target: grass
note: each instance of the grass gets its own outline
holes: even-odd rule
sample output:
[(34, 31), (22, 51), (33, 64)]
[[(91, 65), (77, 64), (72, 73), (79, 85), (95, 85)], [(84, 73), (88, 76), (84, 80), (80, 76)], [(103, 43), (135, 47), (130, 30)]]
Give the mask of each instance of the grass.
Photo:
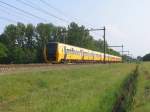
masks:
[(144, 63), (140, 65), (139, 74), (137, 89), (137, 91), (136, 95), (134, 99), (134, 103), (133, 112), (150, 112), (150, 71), (149, 66), (150, 68), (150, 63)]
[(78, 67), (65, 68), (61, 68), (53, 70), (40, 70), (31, 72), (23, 72), (4, 75), (0, 75), (0, 112), (110, 112), (112, 109), (119, 91), (124, 80), (129, 74), (129, 73), (135, 69), (135, 64), (113, 64), (111, 65), (91, 65), (87, 66), (85, 65), (81, 65)]

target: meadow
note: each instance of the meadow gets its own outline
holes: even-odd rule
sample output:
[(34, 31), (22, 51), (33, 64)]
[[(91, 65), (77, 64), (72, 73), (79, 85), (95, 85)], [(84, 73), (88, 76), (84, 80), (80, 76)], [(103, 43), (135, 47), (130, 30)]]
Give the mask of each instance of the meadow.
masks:
[(0, 75), (0, 112), (111, 112), (118, 96), (124, 81), (130, 74), (135, 68), (136, 64), (116, 64), (106, 65), (100, 64), (102, 65), (96, 64), (98, 65), (81, 65), (73, 67), (66, 67), (51, 69), (47, 68), (43, 70), (41, 68), (38, 70), (30, 70), (27, 72), (19, 72), (7, 73), (5, 76), (5, 73)]
[(150, 63), (142, 63), (140, 66), (139, 70), (139, 74), (137, 86), (136, 94), (134, 98), (134, 101), (133, 110), (131, 111), (136, 112), (150, 112)]

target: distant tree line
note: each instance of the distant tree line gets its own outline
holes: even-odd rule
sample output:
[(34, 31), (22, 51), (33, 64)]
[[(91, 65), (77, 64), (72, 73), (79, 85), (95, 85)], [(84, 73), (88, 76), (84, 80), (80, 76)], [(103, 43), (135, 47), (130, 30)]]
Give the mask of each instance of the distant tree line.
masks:
[[(77, 24), (73, 22), (66, 28), (67, 27), (56, 26), (52, 24), (45, 24), (41, 23), (36, 26), (32, 24), (28, 24), (26, 25), (22, 23), (18, 23), (17, 25), (11, 24), (7, 26), (6, 26), (4, 31), (0, 36), (0, 63), (14, 63), (18, 64), (23, 63), (42, 63), (44, 62), (43, 53), (43, 49), (45, 45), (49, 42), (60, 42), (81, 47), (97, 51), (103, 52), (103, 47), (104, 43), (103, 40), (99, 39), (100, 40), (95, 40), (86, 29), (84, 26), (80, 26)], [(120, 55), (120, 54), (112, 49), (107, 48), (107, 52), (114, 55)], [(108, 46), (108, 44), (105, 45)]]
[(142, 60), (145, 61), (150, 61), (150, 53), (146, 54), (145, 56), (143, 56)]

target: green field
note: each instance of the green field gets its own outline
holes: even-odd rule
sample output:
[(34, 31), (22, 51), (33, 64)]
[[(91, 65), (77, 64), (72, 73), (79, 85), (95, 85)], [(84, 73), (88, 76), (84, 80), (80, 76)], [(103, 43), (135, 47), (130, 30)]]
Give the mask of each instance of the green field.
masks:
[(138, 82), (137, 86), (137, 90), (134, 100), (133, 112), (150, 112), (150, 63), (144, 63), (140, 65), (139, 74)]
[(7, 75), (0, 75), (0, 112), (111, 112), (115, 103), (124, 81), (135, 68), (136, 64), (113, 64), (111, 65), (81, 65), (73, 67), (64, 67), (57, 69), (43, 70), (33, 71), (29, 70), (29, 72), (11, 73), (7, 73)]

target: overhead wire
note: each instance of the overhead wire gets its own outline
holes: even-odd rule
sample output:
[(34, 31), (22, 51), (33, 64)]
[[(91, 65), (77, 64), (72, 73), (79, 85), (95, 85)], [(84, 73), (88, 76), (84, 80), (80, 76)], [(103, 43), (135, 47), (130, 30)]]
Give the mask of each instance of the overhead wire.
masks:
[[(39, 0), (40, 2), (49, 7), (53, 9), (58, 12), (58, 13), (62, 15), (66, 18), (67, 18), (67, 20), (63, 18), (61, 18), (49, 12), (43, 8), (42, 8), (33, 2), (29, 0), (15, 0), (23, 4), (32, 8), (36, 10), (44, 13), (55, 18), (64, 22), (69, 23), (75, 20), (78, 22), (76, 23), (81, 23), (79, 24), (84, 23), (88, 24), (88, 26), (93, 26), (88, 23), (84, 21), (85, 22), (81, 21), (83, 22), (79, 22), (82, 20), (78, 21), (80, 20), (74, 17), (69, 16), (59, 9), (55, 7), (48, 2), (44, 0)], [(70, 20), (72, 21), (69, 21)]]
[(73, 17), (65, 13), (51, 4), (45, 0), (39, 0), (40, 2), (53, 9), (60, 14), (67, 18), (72, 20), (72, 21), (76, 20), (76, 22), (82, 24), (80, 23), (84, 23), (88, 25), (89, 26), (94, 26), (85, 21), (80, 20), (76, 17)]
[[(40, 7), (36, 7), (35, 3), (34, 6), (30, 4), (33, 4), (33, 2), (29, 1), (31, 3), (28, 3), (22, 0), (15, 0), (21, 3), (34, 9), (44, 13), (48, 15), (58, 19), (65, 22), (69, 23), (70, 22), (62, 18), (60, 18), (52, 14)], [(16, 7), (12, 5), (2, 1), (0, 1), (0, 3), (8, 6), (22, 13), (23, 14), (36, 18), (40, 19), (41, 20), (48, 21), (45, 19), (40, 17), (33, 14), (22, 9)], [(60, 10), (56, 8), (49, 3), (44, 0), (40, 0), (41, 2), (50, 7), (54, 9), (58, 12), (64, 15), (64, 16), (68, 16)], [(75, 17), (74, 19), (76, 19)]]
[(75, 20), (78, 21), (76, 18), (70, 16), (59, 9), (55, 7), (51, 4), (44, 0), (39, 0), (41, 3), (53, 9), (57, 12), (62, 15), (69, 20), (71, 20), (71, 22)]
[[(7, 8), (1, 5), (0, 6), (1, 7), (0, 11), (9, 15), (19, 18), (21, 18), (20, 15), (19, 15), (16, 13), (12, 13), (6, 9)], [(22, 18), (28, 21), (29, 22), (26, 18)], [(3, 8), (3, 9), (2, 10), (2, 8)], [(19, 21), (20, 21), (20, 20), (19, 19)]]
[[(74, 20), (79, 21), (79, 19), (78, 19), (74, 17), (72, 17), (68, 15), (59, 9), (54, 6), (50, 3), (45, 0), (39, 0), (40, 2), (53, 9), (59, 13), (60, 14), (70, 19)], [(101, 38), (103, 38), (103, 36), (101, 35), (96, 32), (95, 31), (95, 36), (96, 38), (99, 34)], [(87, 26), (92, 26), (93, 28), (93, 25), (91, 25), (88, 23), (84, 21), (80, 20), (82, 22), (79, 23), (83, 22), (81, 23), (85, 23), (89, 25)], [(29, 0), (27, 0), (27, 1), (28, 1)]]
[(66, 20), (55, 15), (47, 11), (40, 7), (36, 7), (35, 5), (33, 6), (34, 5), (30, 5), (34, 3), (30, 1), (28, 1), (29, 2), (31, 3), (27, 3), (27, 1), (26, 2), (22, 0), (15, 0), (23, 4), (36, 10), (40, 12), (44, 13), (49, 16), (57, 19), (64, 22), (68, 23), (70, 22)]
[(22, 9), (18, 8), (17, 7), (2, 1), (0, 1), (0, 3), (6, 5), (19, 11), (23, 13), (31, 16), (38, 19), (44, 21), (42, 20), (47, 21), (46, 19), (40, 17), (33, 14)]
[(44, 4), (58, 12), (60, 14), (66, 17), (67, 16), (69, 16), (63, 12), (49, 3), (44, 0), (39, 0), (40, 2)]
[[(1, 8), (4, 8), (6, 13), (6, 10), (12, 10), (10, 12), (8, 11), (7, 12), (9, 12), (11, 15), (14, 15), (14, 16), (17, 15), (19, 17), (20, 20), (20, 17), (26, 19), (29, 23), (31, 19), (35, 17), (30, 16), (19, 11), (14, 9), (14, 8), (11, 8), (11, 7), (5, 6), (0, 4), (0, 6)], [(19, 16), (21, 16), (19, 17)], [(11, 9), (10, 8), (11, 8)], [(12, 12), (13, 12), (13, 13)]]
[[(66, 19), (71, 21), (69, 22), (68, 20), (68, 23), (73, 22), (75, 19), (76, 21), (75, 22), (79, 23), (82, 24), (80, 23), (85, 23), (89, 25), (87, 26), (93, 26), (88, 24), (90, 23), (88, 23), (84, 21), (82, 21), (65, 13), (51, 4), (48, 2), (44, 0), (39, 0), (41, 3), (53, 9), (57, 12), (62, 15), (66, 18), (68, 18)], [(34, 6), (36, 6), (39, 5), (32, 2), (29, 0), (23, 0), (25, 1), (31, 3), (29, 4), (34, 4)], [(22, 0), (16, 0), (19, 1), (24, 1)], [(38, 7), (39, 7), (40, 6), (38, 6)], [(81, 21), (82, 22), (80, 22), (80, 21)]]
[[(28, 16), (28, 17), (32, 17), (37, 18), (41, 20), (47, 21), (47, 20), (33, 14), (22, 9), (16, 7), (12, 5), (2, 1), (0, 1), (1, 4), (0, 5), (2, 7), (7, 9), (8, 6), (9, 7), (13, 9), (15, 9), (15, 13), (14, 14), (25, 15), (25, 17)], [(21, 0), (15, 0), (23, 4), (32, 8), (41, 12), (43, 12), (48, 15), (51, 16), (52, 16), (62, 21), (69, 22), (65, 20), (54, 15), (50, 15), (52, 14), (48, 12), (42, 8), (41, 7), (37, 8), (35, 4), (32, 3), (34, 2), (29, 1), (29, 3), (25, 3), (29, 0), (23, 0), (25, 1)], [(63, 16), (68, 17), (68, 15), (64, 13), (64, 12), (59, 9), (55, 7), (45, 0), (39, 0), (40, 2), (44, 4), (53, 9), (62, 15), (65, 15)], [(11, 22), (13, 22), (17, 23), (16, 21), (8, 18), (2, 17), (0, 17), (0, 19)], [(2, 11), (5, 12), (8, 14), (13, 15), (13, 14), (9, 12), (4, 10)], [(74, 19), (78, 20), (75, 18), (74, 18)], [(71, 18), (73, 19), (72, 16)], [(1, 5), (2, 3), (3, 5)], [(4, 4), (5, 6), (3, 6)], [(5, 7), (6, 5), (7, 7)]]

